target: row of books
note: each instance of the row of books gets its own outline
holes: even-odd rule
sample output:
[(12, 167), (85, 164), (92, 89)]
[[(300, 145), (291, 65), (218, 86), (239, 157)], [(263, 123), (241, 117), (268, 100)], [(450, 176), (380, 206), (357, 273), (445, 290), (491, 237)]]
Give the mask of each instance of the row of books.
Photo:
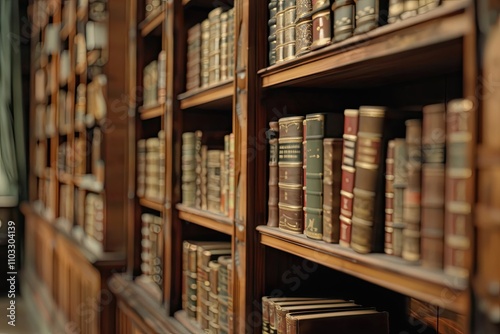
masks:
[(163, 280), (163, 268), (162, 264), (163, 254), (163, 221), (160, 216), (147, 213), (143, 213), (141, 216), (142, 225), (141, 230), (141, 268), (142, 274), (148, 277), (160, 287)]
[(387, 12), (389, 12), (389, 23), (404, 19), (426, 12), (439, 5), (440, 0), (389, 0), (339, 0), (335, 1), (325, 0), (318, 1), (306, 0), (271, 0), (268, 5), (269, 11), (269, 35), (268, 39), (269, 45), (269, 65), (286, 61), (331, 44), (342, 41), (352, 36), (365, 33), (387, 22)]
[(357, 304), (351, 300), (320, 298), (298, 297), (276, 297), (264, 296), (262, 299), (262, 334), (298, 334), (319, 333), (331, 328), (336, 333), (341, 334), (362, 333), (385, 334), (389, 333), (389, 315), (385, 312), (380, 312), (372, 307), (367, 307)]
[(183, 261), (182, 308), (190, 318), (197, 321), (203, 331), (214, 334), (233, 333), (232, 269), (231, 242), (191, 241), (183, 241)]
[(219, 7), (214, 9), (208, 14), (208, 18), (190, 28), (187, 33), (187, 54), (186, 87), (187, 91), (201, 87), (207, 87), (234, 77), (234, 58), (233, 54), (234, 44), (234, 9), (230, 9), (224, 13), (223, 8)]
[(142, 139), (137, 142), (137, 196), (160, 202), (163, 202), (165, 195), (165, 135), (163, 130), (158, 132), (158, 137), (154, 137), (146, 139)]
[(182, 133), (182, 203), (185, 205), (225, 215), (231, 218), (234, 217), (234, 196), (235, 192), (234, 177), (234, 134), (224, 135), (223, 149), (208, 149), (208, 145), (203, 145), (203, 135), (202, 131)]
[(145, 66), (143, 73), (143, 107), (146, 108), (159, 105), (165, 102), (166, 96), (166, 51), (161, 51), (158, 56), (158, 59), (151, 62)]
[(85, 234), (99, 242), (102, 242), (104, 237), (104, 203), (102, 195), (93, 193), (88, 193), (85, 198), (85, 202), (84, 217), (85, 215), (84, 228)]
[[(462, 277), (467, 276), (470, 263), (471, 228), (470, 223), (472, 192), (469, 188), (472, 171), (468, 148), (471, 140), (471, 130), (468, 126), (468, 116), (474, 104), (465, 98), (448, 102), (446, 112), (443, 104), (425, 106), (423, 110), (423, 127), (421, 119), (406, 119), (402, 112), (394, 113), (386, 107), (362, 106), (358, 109), (344, 110), (344, 121), (339, 120), (339, 114), (312, 114), (304, 116), (286, 117), (270, 124), (269, 197), (268, 224), (292, 233), (303, 233), (310, 238), (339, 244), (361, 253), (378, 252), (399, 255), (411, 262), (423, 261), (426, 266), (445, 269), (448, 274)], [(406, 139), (393, 139), (406, 132)], [(420, 248), (424, 249), (422, 258)]]

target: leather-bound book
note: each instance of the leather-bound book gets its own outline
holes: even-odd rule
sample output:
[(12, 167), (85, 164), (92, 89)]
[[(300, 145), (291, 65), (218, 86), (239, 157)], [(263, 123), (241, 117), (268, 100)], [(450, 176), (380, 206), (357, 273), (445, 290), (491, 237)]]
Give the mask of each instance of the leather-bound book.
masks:
[(230, 267), (232, 264), (232, 260), (231, 256), (221, 256), (217, 259), (220, 265), (219, 269), (218, 286), (218, 299), (219, 305), (218, 314), (219, 318), (218, 320), (218, 324), (220, 328), (220, 332), (227, 333), (229, 329), (229, 320), (228, 315), (231, 311), (229, 309), (229, 297), (232, 293), (232, 291), (229, 291), (229, 277)]
[(426, 105), (423, 109), (422, 144), (422, 158), (423, 162), (422, 169), (422, 197), (421, 220), (421, 251), (422, 265), (426, 267), (443, 269), (444, 233), (444, 224), (445, 158), (446, 124), (445, 104)]
[(160, 104), (165, 103), (166, 99), (166, 81), (167, 83), (166, 74), (167, 76), (166, 70), (166, 66), (167, 54), (165, 50), (163, 50), (159, 53), (158, 58), (158, 80), (157, 87), (158, 91), (157, 93), (158, 99), (158, 103)]
[(419, 3), (418, 14), (422, 14), (427, 12), (438, 7), (444, 0), (419, 0)]
[[(307, 207), (307, 198), (306, 194), (307, 190), (307, 153), (306, 155), (307, 149), (307, 119), (304, 119), (303, 122), (303, 143), (302, 141), (303, 162), (302, 166), (303, 170), (302, 180), (303, 192), (303, 208)], [(304, 223), (306, 220), (306, 214), (305, 209), (303, 215)]]
[(389, 328), (388, 313), (384, 312), (378, 312), (375, 310), (350, 310), (348, 311), (308, 314), (298, 314), (300, 315), (287, 314), (286, 318), (287, 324), (287, 334), (319, 333), (323, 331), (327, 328), (335, 328), (335, 333), (342, 334), (363, 334), (367, 333), (376, 334), (389, 334)]
[(223, 9), (220, 7), (218, 7), (209, 12), (208, 17), (210, 23), (209, 34), (209, 62), (208, 71), (209, 75), (208, 80), (208, 84), (211, 85), (216, 83), (220, 81), (221, 77), (221, 16)]
[(207, 180), (208, 176), (207, 161), (208, 149), (206, 145), (202, 145), (201, 150), (201, 171), (200, 178), (201, 182), (200, 186), (201, 194), (201, 209), (203, 210), (207, 210), (208, 206), (208, 201), (207, 196), (208, 192), (207, 187)]
[(393, 233), (392, 237), (393, 249), (393, 255), (398, 256), (402, 256), (404, 222), (403, 218), (404, 196), (404, 191), (407, 186), (407, 174), (406, 167), (407, 163), (406, 146), (406, 142), (404, 138), (398, 138), (394, 140), (394, 172), (393, 191), (394, 195), (393, 202)]
[(354, 32), (355, 16), (355, 0), (338, 0), (333, 3), (331, 7), (333, 18), (333, 41), (338, 42), (342, 41), (352, 36)]
[(220, 81), (227, 80), (228, 76), (229, 57), (228, 50), (228, 12), (224, 12), (220, 14), (220, 29), (221, 27), (220, 36)]
[(451, 275), (463, 278), (469, 278), (472, 263), (473, 235), (472, 210), (471, 205), (474, 199), (474, 192), (472, 188), (473, 162), (474, 158), (471, 154), (472, 129), (470, 119), (475, 104), (470, 100), (466, 99), (451, 100), (447, 105), (447, 126), (446, 130), (447, 140), (445, 194), (445, 234), (444, 267), (445, 272)]
[(306, 149), (304, 153), (306, 157), (306, 178), (305, 183), (306, 191), (304, 203), (305, 221), (305, 234), (310, 238), (321, 240), (323, 236), (323, 160), (323, 137), (331, 137), (340, 136), (342, 129), (341, 114), (310, 114), (306, 116), (305, 124), (306, 124), (304, 133), (306, 140)]
[(186, 90), (189, 90), (197, 88), (200, 86), (201, 62), (201, 24), (196, 24), (188, 30), (187, 35), (187, 44), (188, 42), (187, 50), (186, 79)]
[(209, 279), (210, 283), (209, 288), (208, 318), (209, 323), (209, 327), (212, 331), (216, 327), (218, 332), (219, 310), (218, 292), (219, 282), (219, 270), (221, 266), (220, 262), (216, 261), (210, 261), (209, 266), (210, 270), (209, 271)]
[[(354, 183), (354, 191), (351, 242), (351, 248), (360, 253), (367, 253), (381, 250), (383, 243), (383, 221), (384, 217), (383, 212), (383, 201), (384, 193), (380, 191), (383, 187), (384, 183), (382, 179), (384, 170), (379, 166), (383, 163), (382, 156), (383, 152), (382, 139), (386, 107), (374, 107), (362, 106), (359, 110), (359, 126), (355, 161), (356, 171)], [(376, 204), (382, 204), (380, 207)]]
[[(262, 327), (263, 333), (270, 334), (270, 307), (274, 308), (274, 302), (286, 301), (305, 300), (312, 300), (318, 298), (304, 297), (277, 297), (264, 296), (262, 299)], [(273, 309), (273, 318), (275, 313)]]
[(269, 57), (269, 66), (276, 64), (276, 32), (277, 26), (276, 17), (278, 2), (277, 0), (271, 0), (268, 5), (269, 13), (269, 18), (268, 22), (269, 32), (268, 38), (269, 46), (268, 59)]
[(233, 132), (229, 136), (229, 179), (228, 183), (229, 187), (228, 192), (228, 217), (234, 220), (235, 210), (235, 191), (236, 193), (235, 184), (235, 137)]
[(200, 67), (201, 75), (201, 87), (207, 87), (209, 84), (209, 62), (210, 56), (209, 58), (210, 52), (210, 29), (211, 25), (209, 19), (204, 19), (201, 24), (201, 63)]
[(419, 0), (404, 0), (404, 7), (403, 12), (400, 17), (404, 20), (409, 18), (418, 15), (419, 5)]
[(330, 0), (313, 0), (312, 19), (312, 38), (311, 51), (325, 46), (330, 44), (332, 35), (331, 23)]
[(302, 165), (302, 156), (303, 116), (284, 117), (279, 120), (278, 156), (279, 174), (279, 201), (278, 205), (279, 211), (279, 228), (291, 233), (302, 233), (304, 228), (303, 221), (303, 189), (302, 176), (303, 172)]
[(339, 302), (323, 304), (311, 305), (284, 306), (276, 306), (276, 322), (277, 334), (287, 334), (286, 319), (286, 315), (289, 314), (295, 315), (299, 314), (306, 314), (328, 312), (345, 311), (353, 309), (357, 309), (361, 308), (361, 306), (351, 302), (342, 301), (344, 302)]
[(228, 10), (228, 78), (233, 78), (234, 76), (234, 65), (235, 67), (234, 58), (234, 39), (235, 35), (234, 26), (235, 25), (234, 20), (234, 8), (232, 8)]
[(340, 210), (340, 236), (339, 245), (346, 247), (350, 247), (352, 222), (353, 202), (354, 195), (353, 194), (355, 175), (355, 170), (354, 163), (357, 137), (359, 122), (359, 111), (356, 109), (345, 109), (344, 114), (343, 155), (342, 159), (341, 176), (342, 179), (341, 184), (340, 199), (341, 203)]
[(393, 255), (394, 251), (393, 243), (394, 219), (393, 221), (394, 205), (394, 155), (395, 141), (391, 139), (388, 143), (386, 162), (386, 171), (385, 178), (386, 182), (385, 193), (385, 233), (384, 252), (389, 255)]
[(187, 132), (182, 134), (182, 157), (181, 155), (182, 163), (181, 167), (182, 171), (182, 204), (189, 206), (195, 206), (196, 198), (196, 162), (195, 158), (196, 154), (195, 150), (196, 146), (196, 136), (194, 132)]
[(268, 220), (267, 225), (273, 227), (278, 227), (278, 220), (279, 222), (278, 213), (279, 190), (278, 187), (278, 141), (279, 129), (278, 122), (274, 121), (269, 123), (270, 128), (267, 133), (268, 140), (270, 153), (269, 154), (269, 181), (268, 185), (269, 187), (268, 210)]
[(408, 160), (407, 161), (407, 186), (404, 191), (403, 220), (405, 225), (403, 233), (403, 248), (402, 255), (403, 259), (412, 262), (416, 262), (420, 260), (421, 217), (421, 185), (422, 145), (421, 140), (422, 136), (421, 121), (416, 119), (406, 120), (406, 147)]
[(295, 50), (296, 56), (299, 56), (309, 52), (313, 37), (312, 36), (312, 22), (311, 18), (312, 8), (312, 0), (297, 0), (296, 3), (297, 8), (296, 11), (296, 18), (295, 25), (296, 41)]
[(388, 0), (355, 0), (356, 4), (355, 14), (356, 13), (355, 19), (356, 19), (354, 34), (362, 34), (374, 29), (381, 25), (385, 23), (387, 19), (388, 7)]
[(295, 23), (296, 17), (296, 0), (285, 0), (285, 6), (283, 14), (283, 33), (284, 37), (283, 42), (283, 61), (289, 60), (295, 58), (296, 50), (295, 51), (296, 31)]
[(276, 55), (276, 63), (281, 63), (284, 59), (284, 49), (285, 29), (284, 31), (285, 25), (284, 20), (285, 0), (277, 0), (276, 19), (276, 46), (275, 51)]
[(338, 243), (340, 238), (340, 191), (342, 178), (341, 177), (342, 153), (343, 139), (324, 138), (323, 143), (323, 155), (324, 153), (323, 169), (323, 240), (332, 243)]
[(403, 14), (404, 10), (404, 1), (406, 0), (389, 0), (389, 8), (388, 23), (393, 23), (401, 20), (401, 15)]

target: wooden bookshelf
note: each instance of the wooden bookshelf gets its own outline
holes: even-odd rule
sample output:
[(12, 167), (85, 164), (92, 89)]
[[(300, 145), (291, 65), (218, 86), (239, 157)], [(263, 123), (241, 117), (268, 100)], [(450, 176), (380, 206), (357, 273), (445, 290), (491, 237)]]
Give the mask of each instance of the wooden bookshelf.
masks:
[(142, 107), (139, 108), (139, 112), (141, 120), (146, 120), (162, 116), (164, 112), (164, 106), (163, 104), (155, 106), (146, 108)]
[[(310, 239), (303, 235), (294, 235), (275, 228), (260, 225), (257, 229), (260, 233), (261, 243), (285, 252), (290, 253), (370, 282), (418, 299), (456, 312), (460, 314), (465, 314), (469, 311), (468, 298), (469, 293), (467, 280), (461, 279), (446, 275), (441, 271), (432, 270), (409, 264), (400, 258), (383, 254), (376, 253), (367, 255), (357, 253), (351, 249), (340, 246)], [(443, 290), (450, 297), (443, 297)]]
[(380, 27), (359, 36), (355, 36), (289, 61), (263, 69), (258, 72), (262, 79), (262, 87), (265, 88), (294, 85), (299, 86), (314, 86), (324, 84), (339, 87), (347, 87), (361, 80), (380, 83), (386, 78), (397, 79), (427, 75), (437, 71), (453, 70), (461, 66), (461, 57), (457, 56), (463, 48), (463, 37), (468, 34), (474, 29), (464, 10), (471, 4), (471, 0), (445, 1), (441, 7), (427, 13), (413, 17), (409, 19)]
[(181, 109), (186, 109), (194, 107), (208, 109), (217, 109), (226, 108), (231, 106), (234, 88), (233, 87), (233, 80), (231, 79), (226, 81), (215, 84), (206, 88), (200, 88), (185, 92), (179, 95), (178, 98), (181, 101), (180, 104)]
[(155, 10), (155, 11), (151, 13), (141, 22), (140, 22), (138, 26), (140, 30), (141, 35), (144, 37), (146, 36), (156, 29), (162, 25), (165, 19), (165, 9), (164, 7), (160, 7)]
[(159, 212), (163, 212), (165, 205), (158, 201), (145, 198), (141, 198), (139, 199), (140, 205), (141, 205), (147, 208), (158, 211)]
[(186, 206), (182, 204), (177, 204), (176, 207), (179, 212), (179, 218), (186, 221), (232, 236), (233, 234), (234, 224), (233, 220), (228, 217), (218, 214), (207, 211), (194, 208)]

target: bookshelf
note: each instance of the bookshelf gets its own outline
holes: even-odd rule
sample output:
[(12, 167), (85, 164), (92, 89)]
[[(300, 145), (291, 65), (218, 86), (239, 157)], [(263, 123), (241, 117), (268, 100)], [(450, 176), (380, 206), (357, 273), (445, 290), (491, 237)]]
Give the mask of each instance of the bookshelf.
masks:
[[(127, 171), (123, 169), (127, 134), (125, 121), (114, 108), (113, 102), (118, 100), (125, 87), (127, 72), (124, 50), (128, 42), (125, 35), (117, 32), (124, 29), (126, 8), (116, 1), (86, 3), (74, 0), (62, 1), (36, 1), (30, 3), (30, 19), (34, 27), (31, 37), (32, 63), (30, 119), (31, 128), (30, 145), (32, 170), (30, 174), (30, 202), (21, 206), (26, 219), (26, 240), (31, 246), (26, 249), (25, 277), (30, 277), (24, 283), (25, 295), (38, 309), (47, 309), (42, 318), (53, 332), (73, 330), (83, 333), (114, 332), (115, 326), (114, 302), (101, 297), (103, 291), (109, 292), (107, 282), (112, 273), (122, 271), (125, 264), (125, 191), (124, 182)], [(92, 316), (90, 321), (78, 307)]]

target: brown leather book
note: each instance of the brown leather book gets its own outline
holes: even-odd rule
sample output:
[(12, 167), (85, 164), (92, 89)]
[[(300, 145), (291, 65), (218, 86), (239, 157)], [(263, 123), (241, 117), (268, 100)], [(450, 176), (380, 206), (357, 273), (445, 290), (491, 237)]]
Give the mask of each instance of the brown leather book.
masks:
[(386, 165), (386, 171), (385, 178), (386, 182), (385, 199), (385, 236), (384, 251), (386, 254), (393, 255), (394, 251), (393, 242), (394, 222), (393, 218), (394, 208), (394, 156), (395, 141), (391, 139), (388, 144), (387, 152)]
[(474, 194), (472, 178), (473, 173), (472, 169), (474, 157), (471, 155), (472, 135), (471, 123), (469, 119), (475, 104), (467, 99), (457, 99), (449, 102), (447, 106), (447, 118), (446, 125), (447, 143), (445, 197), (445, 235), (444, 266), (445, 272), (451, 275), (463, 278), (468, 278), (471, 270), (472, 260), (473, 225), (472, 220), (472, 205), (474, 198)]
[(332, 36), (331, 24), (330, 0), (319, 0), (313, 2), (312, 17), (312, 39), (311, 50), (315, 50), (321, 48), (330, 44)]
[(335, 328), (335, 333), (342, 334), (385, 334), (389, 333), (388, 313), (384, 312), (378, 312), (375, 310), (351, 310), (347, 311), (310, 314), (302, 314), (298, 315), (288, 314), (286, 318), (287, 324), (287, 334), (321, 333), (327, 328)]
[[(383, 246), (383, 225), (384, 227), (383, 200), (384, 194), (376, 189), (382, 189), (384, 183), (382, 179), (384, 170), (380, 167), (380, 163), (383, 153), (381, 144), (386, 110), (386, 107), (378, 107), (362, 106), (359, 110), (360, 119), (359, 124), (358, 138), (356, 150), (356, 171), (353, 194), (354, 193), (351, 241), (351, 248), (360, 253), (367, 253), (375, 251), (380, 251)], [(380, 203), (381, 207), (375, 204)]]
[(403, 218), (405, 226), (403, 232), (403, 246), (402, 255), (403, 259), (412, 262), (416, 262), (420, 260), (421, 215), (421, 190), (422, 146), (421, 141), (422, 139), (421, 120), (411, 119), (406, 121), (406, 149), (408, 158), (406, 167), (407, 173), (407, 186), (404, 191)]
[(342, 153), (343, 139), (324, 138), (323, 143), (324, 148), (323, 185), (323, 240), (332, 243), (338, 243), (340, 236), (340, 201), (341, 175)]
[(303, 223), (303, 185), (302, 152), (303, 120), (303, 116), (282, 117), (279, 121), (278, 156), (279, 174), (279, 201), (278, 205), (279, 211), (279, 228), (285, 231), (295, 233), (302, 233), (304, 228)]
[(278, 141), (279, 129), (278, 122), (273, 121), (269, 123), (270, 128), (267, 133), (267, 137), (269, 144), (269, 180), (268, 184), (269, 188), (268, 209), (268, 220), (267, 225), (273, 227), (278, 227), (279, 223), (278, 210), (279, 193), (278, 184)]
[[(290, 301), (301, 300), (301, 301), (318, 299), (317, 298), (305, 297), (277, 297), (264, 296), (262, 299), (262, 328), (263, 334), (270, 334), (270, 306), (274, 307), (274, 302), (286, 301)], [(274, 310), (273, 313), (274, 316)]]

